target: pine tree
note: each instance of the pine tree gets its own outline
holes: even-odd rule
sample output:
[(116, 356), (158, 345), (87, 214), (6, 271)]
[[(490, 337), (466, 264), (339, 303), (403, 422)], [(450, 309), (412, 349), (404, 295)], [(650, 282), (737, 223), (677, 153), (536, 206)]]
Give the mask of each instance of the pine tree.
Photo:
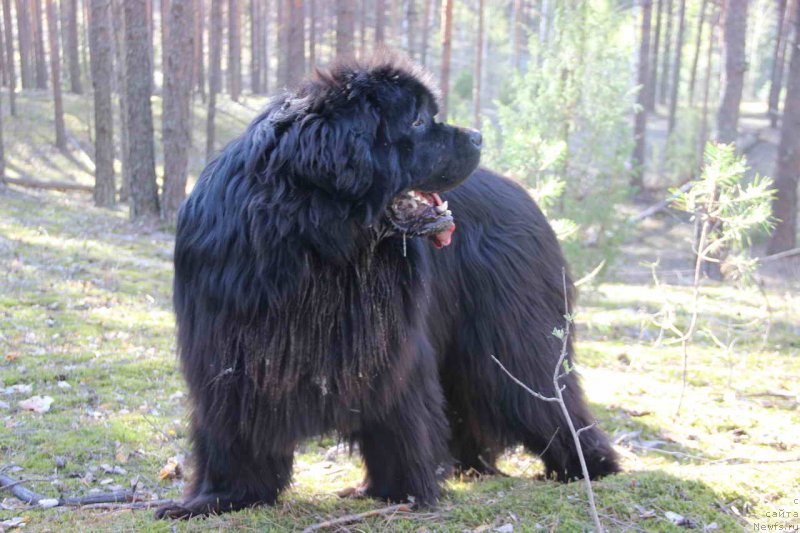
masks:
[(61, 82), (60, 42), (59, 35), (58, 18), (55, 5), (53, 0), (47, 0), (46, 4), (48, 24), (48, 32), (50, 52), (50, 60), (51, 80), (53, 88), (54, 106), (54, 117), (56, 146), (60, 149), (66, 149), (66, 135), (64, 119), (64, 113)]
[(11, 0), (2, 0), (3, 12), (3, 23), (6, 37), (5, 48), (7, 70), (9, 77), (9, 92), (10, 114), (16, 116), (16, 73), (14, 53), (14, 37), (11, 13)]
[(69, 67), (70, 89), (73, 94), (82, 94), (83, 90), (81, 76), (81, 70), (79, 52), (78, 25), (77, 10), (78, 12), (78, 0), (62, 0), (62, 9), (66, 8), (67, 25), (66, 28), (67, 56)]
[(336, 53), (338, 57), (352, 57), (354, 54), (353, 38), (355, 30), (354, 17), (354, 4), (353, 0), (336, 0), (337, 9), (336, 18), (337, 23), (336, 42)]
[(441, 95), (440, 116), (442, 121), (447, 121), (448, 109), (449, 86), (452, 40), (452, 30), (453, 0), (442, 0), (441, 33), (442, 43), (441, 76), (440, 74)]
[(113, 120), (112, 94), (113, 62), (111, 19), (111, 0), (91, 0), (90, 35), (90, 61), (94, 100), (95, 144), (95, 175), (94, 198), (95, 204), (102, 207), (114, 206), (115, 200)]
[(147, 0), (124, 0), (125, 38), (125, 62), (126, 108), (131, 178), (130, 185), (131, 206), (130, 213), (132, 219), (158, 217), (159, 213), (158, 191), (156, 182), (152, 111), (150, 102), (152, 83), (152, 37), (149, 26), (148, 17)]
[(170, 0), (170, 9), (168, 15), (169, 34), (166, 44), (166, 56), (164, 92), (164, 110), (162, 120), (162, 134), (164, 146), (164, 169), (162, 203), (162, 218), (169, 219), (174, 217), (186, 194), (186, 188), (189, 154), (191, 146), (191, 105), (193, 38), (193, 0)]
[(769, 255), (792, 249), (797, 246), (798, 192), (798, 168), (800, 168), (800, 2), (796, 2), (797, 7), (794, 11), (794, 45), (792, 49), (788, 74), (780, 141), (775, 176), (776, 195), (773, 204), (773, 216), (777, 221), (767, 248)]

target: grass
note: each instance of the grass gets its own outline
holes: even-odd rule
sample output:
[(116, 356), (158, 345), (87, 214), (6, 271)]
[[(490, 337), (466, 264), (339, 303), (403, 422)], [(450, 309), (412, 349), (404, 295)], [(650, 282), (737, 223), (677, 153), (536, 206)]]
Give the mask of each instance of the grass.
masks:
[[(88, 195), (29, 191), (13, 187), (0, 195), (0, 402), (0, 466), (15, 465), (9, 475), (39, 480), (29, 485), (44, 495), (84, 495), (138, 482), (138, 491), (153, 498), (179, 498), (184, 479), (159, 480), (159, 470), (172, 457), (187, 454), (185, 389), (174, 356), (174, 320), (170, 309), (171, 236), (167, 228), (139, 227), (128, 222), (124, 208), (102, 210), (91, 207)], [(795, 288), (768, 288), (770, 316), (760, 291), (721, 285), (705, 286), (701, 306), (704, 326), (725, 343), (737, 339), (732, 349), (721, 349), (708, 333), (700, 334), (690, 353), (689, 388), (682, 417), (674, 418), (681, 384), (682, 353), (678, 345), (661, 340), (649, 317), (667, 305), (675, 310), (675, 321), (685, 321), (691, 289), (678, 283), (656, 287), (644, 275), (633, 281), (622, 276), (583, 292), (578, 312), (581, 372), (600, 424), (618, 440), (626, 472), (594, 483), (601, 517), (609, 531), (679, 531), (664, 513), (679, 513), (701, 528), (734, 531), (760, 524), (800, 524), (800, 446), (798, 399), (800, 376), (800, 298)], [(358, 457), (329, 451), (336, 445), (330, 436), (306, 442), (297, 454), (294, 484), (277, 505), (178, 525), (154, 521), (151, 511), (106, 511), (79, 509), (29, 509), (1, 493), (0, 521), (22, 516), (29, 531), (157, 531), (209, 529), (293, 531), (324, 519), (377, 508), (377, 502), (339, 500), (334, 491), (359, 481), (362, 473)], [(509, 452), (499, 466), (514, 477), (448, 481), (440, 507), (402, 519), (371, 518), (353, 526), (357, 531), (483, 531), (509, 524), (517, 531), (584, 531), (591, 528), (581, 484), (563, 485), (535, 478), (543, 471), (538, 460), (519, 449)], [(9, 174), (90, 183), (78, 150), (63, 154), (51, 148), (45, 93), (20, 97), (20, 117), (5, 119)], [(255, 109), (227, 102), (220, 120), (220, 139), (231, 138)], [(68, 127), (81, 144), (89, 145), (87, 116), (79, 100), (67, 97)], [(666, 248), (641, 242), (626, 251), (621, 264), (656, 259)], [(50, 411), (41, 415), (20, 410), (17, 402), (33, 395), (49, 395), (55, 400)], [(674, 249), (686, 235), (662, 225), (656, 230), (677, 232), (670, 240)], [(31, 386), (31, 393), (8, 393), (13, 385)], [(192, 172), (196, 175), (202, 164), (202, 154), (194, 154)], [(768, 339), (763, 335), (768, 319), (771, 325)]]

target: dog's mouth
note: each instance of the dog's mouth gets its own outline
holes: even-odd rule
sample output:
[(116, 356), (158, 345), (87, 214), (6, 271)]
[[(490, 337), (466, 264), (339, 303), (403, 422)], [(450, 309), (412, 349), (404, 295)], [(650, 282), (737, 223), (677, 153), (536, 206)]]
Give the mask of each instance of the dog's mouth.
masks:
[(387, 217), (391, 225), (396, 232), (404, 236), (423, 236), (428, 237), (436, 248), (443, 248), (451, 243), (452, 234), (455, 230), (454, 219), (446, 201), (443, 201), (437, 193), (412, 190), (402, 193), (394, 198), (387, 209)]

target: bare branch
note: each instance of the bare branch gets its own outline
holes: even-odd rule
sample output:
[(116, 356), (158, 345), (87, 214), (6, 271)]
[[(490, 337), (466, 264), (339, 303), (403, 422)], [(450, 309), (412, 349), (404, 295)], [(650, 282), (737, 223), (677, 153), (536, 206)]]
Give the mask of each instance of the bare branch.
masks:
[(334, 519), (314, 524), (305, 528), (302, 533), (308, 533), (324, 529), (333, 528), (356, 522), (360, 522), (367, 518), (377, 516), (388, 515), (393, 518), (398, 516), (402, 516), (412, 511), (411, 507), (406, 504), (400, 504), (356, 514), (347, 515)]

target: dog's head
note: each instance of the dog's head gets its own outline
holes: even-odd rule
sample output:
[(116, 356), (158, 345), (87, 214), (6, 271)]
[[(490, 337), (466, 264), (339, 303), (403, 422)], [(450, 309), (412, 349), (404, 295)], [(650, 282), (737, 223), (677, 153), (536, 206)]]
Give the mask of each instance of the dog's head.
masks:
[(453, 215), (437, 193), (454, 188), (472, 173), (480, 160), (481, 136), (477, 131), (452, 126), (435, 120), (438, 110), (436, 92), (421, 69), (398, 57), (385, 55), (366, 64), (346, 63), (321, 71), (297, 89), (273, 101), (250, 134), (268, 137), (272, 146), (258, 163), (263, 174), (286, 180), (307, 202), (320, 207), (312, 223), (330, 230), (332, 223), (338, 236), (345, 225), (376, 229), (379, 235), (399, 234), (428, 236), (438, 248), (448, 243), (454, 226)]

